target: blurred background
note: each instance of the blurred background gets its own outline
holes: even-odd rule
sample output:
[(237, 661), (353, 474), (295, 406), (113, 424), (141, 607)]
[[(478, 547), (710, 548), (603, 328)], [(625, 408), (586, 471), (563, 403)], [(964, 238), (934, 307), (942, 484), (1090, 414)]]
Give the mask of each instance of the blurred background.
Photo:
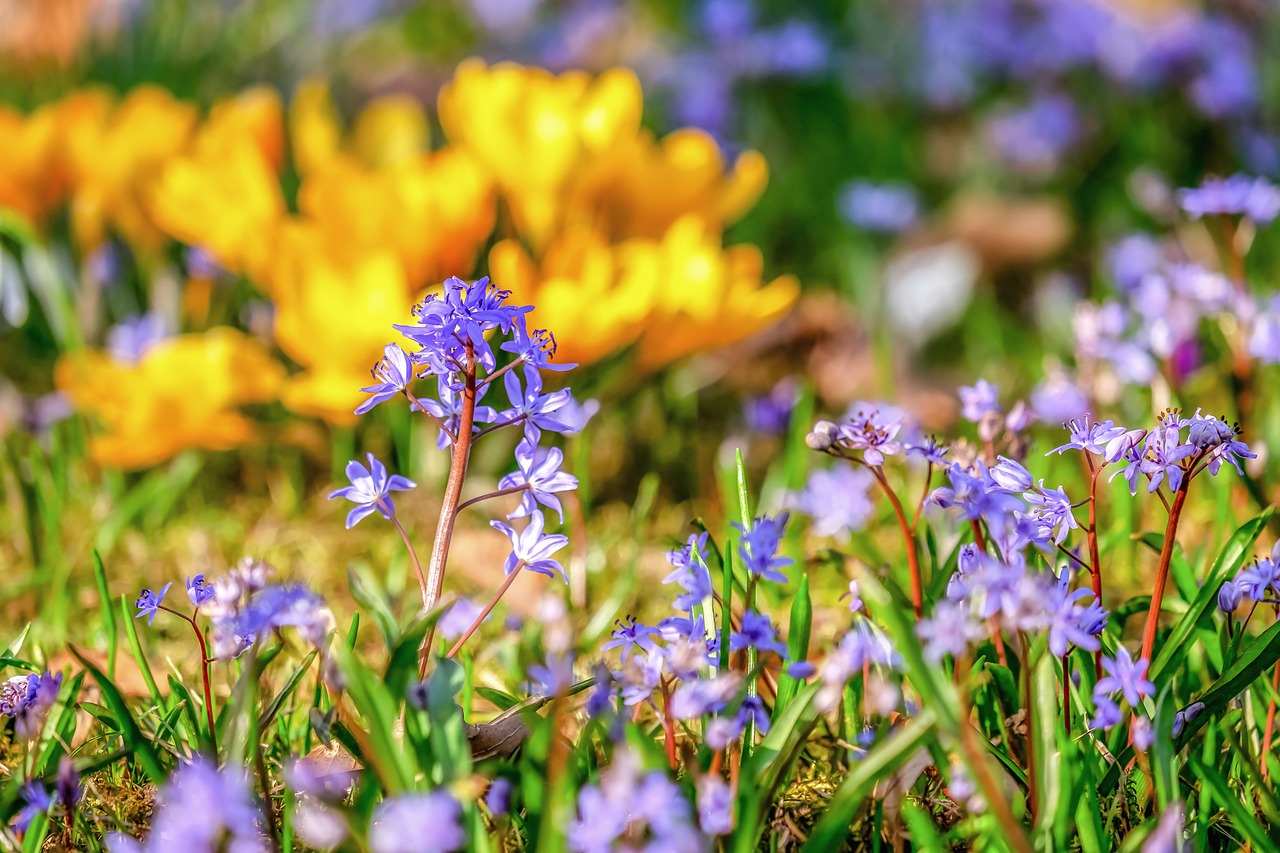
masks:
[[(0, 564), (10, 568), (1, 612), (19, 622), (46, 607), (55, 632), (72, 621), (77, 599), (43, 601), (39, 591), (83, 577), (92, 549), (137, 581), (221, 569), (246, 553), (263, 553), (301, 575), (338, 577), (351, 562), (376, 567), (395, 592), (405, 576), (386, 530), (341, 531), (341, 508), (324, 502), (345, 461), (369, 449), (422, 485), (404, 503), (425, 537), (445, 463), (428, 426), (386, 406), (356, 421), (361, 385), (412, 304), (446, 276), (492, 276), (554, 334), (587, 425), (566, 450), (582, 482), (575, 571), (593, 575), (650, 558), (636, 543), (684, 535), (690, 516), (724, 516), (723, 481), (739, 447), (775, 506), (805, 481), (802, 436), (815, 412), (834, 416), (855, 399), (894, 399), (929, 429), (948, 430), (961, 413), (953, 389), (985, 376), (1051, 427), (1100, 405), (1134, 413), (1186, 398), (1234, 410), (1218, 364), (1236, 352), (1233, 321), (1197, 302), (1189, 333), (1150, 335), (1138, 282), (1158, 268), (1246, 278), (1264, 311), (1278, 257), (1261, 220), (1227, 232), (1178, 210), (1177, 191), (1217, 174), (1274, 177), (1280, 169), (1277, 100), (1280, 18), (1269, 3), (1166, 0), (702, 0), (164, 0), (0, 0)], [(478, 523), (460, 571), (488, 584), (503, 547)], [(476, 476), (494, 481), (510, 467), (510, 448), (494, 445), (477, 457)]]

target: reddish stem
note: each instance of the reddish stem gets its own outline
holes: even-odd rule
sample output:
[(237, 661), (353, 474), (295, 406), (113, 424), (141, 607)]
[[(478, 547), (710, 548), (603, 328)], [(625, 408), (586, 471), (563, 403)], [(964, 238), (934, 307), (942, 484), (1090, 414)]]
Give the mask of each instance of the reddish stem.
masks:
[(923, 595), (920, 570), (916, 543), (912, 525), (908, 523), (905, 512), (896, 494), (879, 468), (875, 466), (867, 466), (876, 478), (894, 509), (907, 549), (907, 556), (910, 574), (913, 609), (917, 619), (923, 618)]
[(190, 616), (160, 604), (159, 608), (181, 618), (189, 624), (194, 632), (200, 648), (201, 656), (201, 669), (203, 693), (211, 747), (216, 759), (218, 754), (217, 736), (214, 717), (210, 677), (210, 665), (212, 661), (208, 653), (206, 641), (203, 633), (194, 618), (200, 608), (196, 608), (195, 615)]
[(471, 498), (459, 504), (455, 510), (455, 514), (459, 513), (463, 510), (473, 505), (486, 500), (518, 493), (528, 489), (530, 485), (526, 484), (500, 489), (495, 491)]
[(1147, 621), (1144, 630), (1142, 647), (1139, 659), (1150, 660), (1154, 647), (1158, 621), (1169, 572), (1178, 524), (1186, 500), (1188, 484), (1185, 480), (1174, 496), (1166, 528), (1164, 542), (1157, 570), (1157, 574)]
[(513, 583), (516, 577), (525, 566), (525, 562), (521, 560), (507, 577), (485, 609), (481, 612), (449, 651), (446, 658), (453, 659), (465, 643), (479, 627), (489, 615)]
[[(1092, 588), (1097, 604), (1102, 606), (1102, 586), (1100, 568), (1100, 553), (1097, 532), (1097, 506), (1096, 489), (1098, 477), (1103, 468), (1095, 468), (1091, 455), (1086, 450), (1085, 455), (1091, 473), (1088, 506), (1088, 525), (1086, 529), (1090, 563), (1089, 568)], [(1094, 653), (1095, 663), (1095, 673), (1099, 679), (1102, 675), (1101, 659), (1102, 653), (1100, 648)]]
[(1272, 686), (1273, 697), (1269, 703), (1261, 752), (1259, 757), (1261, 765), (1262, 780), (1267, 780), (1269, 773), (1269, 766), (1268, 761), (1271, 751), (1277, 707), (1274, 695), (1280, 688), (1280, 663), (1278, 661), (1273, 673)]
[[(429, 564), (424, 609), (429, 610), (438, 602), (443, 588), (444, 574), (471, 448), (477, 388), (474, 345), (468, 341), (465, 346), (466, 354), (463, 395), (457, 432), (452, 445), (450, 469), (439, 515), (439, 519)], [(419, 651), (419, 675), (424, 678), (434, 638), (435, 628), (433, 624), (427, 631)]]
[(393, 512), (388, 513), (407, 550), (416, 575), (418, 579), (425, 609), (427, 598), (427, 583), (417, 554), (402, 524)]

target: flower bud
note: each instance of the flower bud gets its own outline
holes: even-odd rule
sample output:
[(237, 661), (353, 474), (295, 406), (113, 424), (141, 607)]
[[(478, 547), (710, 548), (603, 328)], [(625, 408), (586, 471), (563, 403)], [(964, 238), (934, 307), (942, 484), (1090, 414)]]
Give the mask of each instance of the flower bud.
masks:
[(816, 423), (812, 432), (806, 435), (806, 445), (817, 452), (828, 452), (834, 445), (838, 437), (839, 429), (833, 422), (824, 420)]
[(1224, 612), (1229, 613), (1233, 612), (1240, 606), (1243, 595), (1242, 590), (1232, 581), (1226, 581), (1220, 588), (1218, 594), (1218, 607)]
[(1002, 490), (1016, 494), (1028, 491), (1032, 485), (1032, 477), (1025, 467), (1016, 461), (1004, 456), (999, 456), (997, 464), (990, 470), (991, 477)]
[(1171, 733), (1174, 738), (1179, 737), (1185, 728), (1186, 720), (1184, 711), (1178, 711), (1174, 717), (1171, 729)]
[(1146, 437), (1147, 431), (1143, 429), (1133, 429), (1126, 432), (1108, 442), (1105, 448), (1105, 458), (1107, 462), (1115, 462), (1123, 457)]

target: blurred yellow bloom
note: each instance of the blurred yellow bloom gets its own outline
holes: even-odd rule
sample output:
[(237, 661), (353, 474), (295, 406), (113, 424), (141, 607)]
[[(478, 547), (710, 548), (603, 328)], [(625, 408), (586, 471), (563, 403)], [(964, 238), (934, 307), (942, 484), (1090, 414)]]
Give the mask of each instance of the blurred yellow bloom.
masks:
[(452, 81), (443, 88), (439, 97), (439, 117), (449, 140), (475, 155), (492, 176), (510, 207), (516, 230), (539, 252), (568, 221), (578, 199), (586, 189), (599, 184), (624, 165), (614, 154), (636, 137), (640, 127), (642, 92), (633, 71), (614, 68), (597, 77), (577, 71), (554, 75), (545, 70), (506, 63), (489, 67), (478, 59), (461, 63)]
[(164, 246), (165, 235), (152, 221), (146, 203), (161, 167), (184, 148), (198, 120), (196, 109), (155, 86), (140, 86), (107, 113), (99, 112), (93, 119), (75, 123), (68, 136), (72, 189), (72, 225), (80, 246), (85, 252), (103, 242), (113, 227), (130, 245), (142, 252), (156, 252)]
[(121, 362), (102, 350), (81, 352), (62, 358), (55, 370), (56, 386), (70, 397), (77, 409), (97, 421), (103, 431), (91, 437), (90, 452), (96, 462), (113, 467), (140, 468), (161, 462), (188, 448), (229, 449), (254, 439), (254, 425), (236, 409), (242, 404), (270, 402), (277, 398), (284, 371), (261, 343), (231, 328), (220, 327), (201, 334), (182, 335), (162, 342), (149, 349), (137, 363)]
[(300, 84), (294, 93), (289, 112), (289, 132), (294, 166), (298, 172), (304, 175), (330, 162), (339, 151), (341, 142), (341, 126), (337, 111), (332, 101), (328, 85), (320, 80), (308, 80)]
[(653, 370), (685, 356), (747, 338), (785, 314), (799, 294), (796, 279), (785, 275), (762, 287), (762, 258), (752, 245), (721, 249), (718, 232), (693, 215), (675, 221), (660, 240), (632, 239), (611, 246), (597, 231), (571, 230), (557, 236), (538, 265), (516, 241), (506, 240), (495, 245), (490, 255), (490, 274), (519, 300), (536, 305), (529, 323), (549, 329), (557, 338), (560, 360), (590, 362), (638, 341), (638, 366)]
[(273, 264), (270, 290), (275, 301), (275, 335), (280, 348), (304, 370), (289, 379), (283, 391), (283, 403), (294, 412), (318, 416), (332, 423), (347, 424), (355, 422), (353, 411), (363, 397), (359, 389), (369, 383), (371, 366), (377, 361), (385, 344), (395, 336), (392, 324), (411, 322), (412, 295), (399, 260), (390, 251), (372, 252), (344, 260), (334, 257), (324, 233), (309, 224), (293, 223), (281, 230)]
[(265, 274), (275, 231), (285, 212), (285, 203), (276, 172), (284, 155), (283, 113), (279, 98), (268, 89), (252, 89), (216, 105), (185, 155), (171, 159), (165, 166), (150, 197), (151, 212), (158, 225), (172, 237), (210, 253), (222, 266), (260, 281)]
[(371, 168), (379, 169), (398, 166), (410, 162), (429, 149), (430, 131), (425, 111), (417, 100), (407, 95), (388, 95), (374, 100), (357, 117), (352, 131), (351, 150), (363, 163)]

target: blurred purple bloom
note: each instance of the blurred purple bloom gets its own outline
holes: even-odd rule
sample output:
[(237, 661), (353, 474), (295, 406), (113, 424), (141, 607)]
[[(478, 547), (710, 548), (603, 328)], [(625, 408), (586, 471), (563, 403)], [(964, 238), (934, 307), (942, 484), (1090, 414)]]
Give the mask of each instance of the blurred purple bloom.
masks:
[(503, 817), (510, 813), (512, 796), (514, 791), (514, 785), (510, 780), (504, 777), (499, 777), (491, 783), (485, 798), (485, 804), (491, 814), (495, 817)]
[(165, 322), (158, 314), (148, 313), (121, 321), (107, 332), (106, 347), (113, 357), (124, 362), (133, 363), (139, 362), (149, 350), (169, 337)]
[(773, 651), (785, 660), (788, 656), (786, 645), (777, 639), (774, 626), (769, 616), (752, 611), (743, 613), (741, 630), (730, 632), (730, 651), (738, 651), (749, 648), (756, 649), (759, 653)]
[(484, 609), (482, 605), (468, 598), (458, 598), (441, 617), (438, 625), (441, 635), (447, 640), (455, 640), (463, 635), (480, 616)]
[(534, 664), (529, 667), (529, 676), (542, 694), (548, 696), (563, 696), (574, 683), (574, 661), (572, 655), (548, 653), (543, 664)]
[(220, 771), (210, 759), (198, 758), (193, 762), (179, 767), (173, 774), (159, 796), (159, 804), (151, 822), (151, 832), (145, 847), (120, 836), (113, 837), (109, 846), (112, 851), (133, 850), (163, 853), (176, 850), (209, 851), (224, 849), (247, 853), (269, 850), (258, 824), (261, 812), (243, 770), (230, 765)]
[(368, 837), (371, 853), (448, 853), (462, 849), (466, 844), (467, 834), (462, 824), (463, 815), (461, 806), (447, 791), (439, 790), (428, 793), (405, 793), (384, 800), (374, 811)]
[(1243, 597), (1243, 591), (1235, 581), (1227, 580), (1220, 586), (1217, 598), (1219, 609), (1226, 613), (1231, 613), (1238, 609)]
[(888, 183), (877, 184), (869, 181), (859, 180), (849, 184), (840, 191), (839, 208), (842, 215), (853, 226), (866, 231), (882, 233), (892, 233), (904, 230), (914, 225), (920, 215), (919, 202), (915, 190), (908, 185)]
[(749, 398), (744, 407), (744, 419), (748, 428), (754, 431), (772, 435), (783, 435), (789, 426), (792, 413), (799, 399), (800, 393), (796, 381), (790, 376), (780, 381), (766, 394)]
[(734, 825), (733, 813), (734, 809), (733, 789), (719, 776), (707, 774), (699, 779), (697, 785), (697, 801), (699, 820), (702, 831), (710, 836), (727, 835), (733, 831)]
[(1245, 215), (1261, 226), (1270, 223), (1280, 212), (1280, 189), (1264, 178), (1253, 178), (1239, 173), (1226, 179), (1208, 178), (1198, 188), (1180, 190), (1178, 200), (1183, 210), (1194, 217), (1217, 214), (1224, 215)]
[(1038, 95), (1025, 108), (1000, 115), (990, 120), (987, 129), (988, 138), (1002, 159), (1015, 169), (1040, 174), (1049, 172), (1056, 168), (1063, 155), (1079, 138), (1081, 131), (1081, 119), (1075, 103), (1065, 95)]
[(985, 629), (981, 623), (971, 617), (969, 604), (943, 599), (936, 604), (930, 617), (922, 620), (916, 626), (916, 633), (924, 643), (924, 652), (926, 659), (936, 663), (949, 654), (959, 658), (966, 653), (970, 644), (979, 640), (985, 635)]
[(35, 780), (24, 783), (21, 787), (20, 792), (25, 804), (18, 812), (14, 825), (14, 828), (18, 835), (24, 835), (32, 822), (39, 816), (47, 814), (52, 810), (55, 801), (50, 796), (43, 784)]
[(389, 520), (395, 516), (395, 508), (389, 493), (395, 490), (406, 490), (416, 487), (415, 483), (400, 475), (388, 475), (387, 468), (371, 453), (367, 453), (368, 468), (353, 460), (346, 465), (346, 474), (352, 485), (332, 491), (328, 499), (344, 498), (358, 505), (347, 514), (345, 528), (349, 529), (376, 510), (385, 518)]
[(963, 418), (973, 423), (979, 423), (987, 413), (1001, 414), (1003, 410), (998, 403), (999, 387), (992, 384), (986, 380), (981, 378), (972, 386), (961, 386), (957, 392), (962, 404), (961, 414)]
[(1125, 646), (1117, 646), (1115, 658), (1104, 656), (1102, 660), (1103, 671), (1107, 674), (1097, 682), (1094, 688), (1095, 704), (1098, 696), (1120, 693), (1131, 708), (1137, 708), (1143, 696), (1154, 697), (1155, 687), (1146, 677), (1149, 661), (1144, 658), (1134, 662)]
[(875, 482), (874, 477), (867, 470), (846, 465), (830, 469), (816, 469), (810, 473), (804, 489), (788, 498), (789, 505), (813, 520), (813, 532), (819, 536), (836, 537), (862, 529), (874, 513), (874, 506), (868, 494)]
[(1036, 386), (1032, 391), (1030, 397), (1030, 406), (1036, 417), (1043, 422), (1053, 424), (1064, 423), (1085, 415), (1089, 408), (1089, 401), (1086, 395), (1065, 373), (1057, 372)]
[(778, 552), (790, 514), (785, 512), (772, 517), (763, 516), (756, 518), (748, 529), (736, 521), (732, 525), (742, 534), (739, 545), (739, 553), (748, 572), (762, 579), (785, 584), (787, 577), (778, 570), (794, 564), (794, 560), (788, 557), (779, 556)]
[(1162, 261), (1163, 251), (1158, 240), (1150, 235), (1142, 233), (1134, 233), (1123, 238), (1111, 246), (1107, 254), (1107, 262), (1112, 278), (1122, 291), (1130, 291), (1136, 288), (1145, 276), (1157, 270)]

